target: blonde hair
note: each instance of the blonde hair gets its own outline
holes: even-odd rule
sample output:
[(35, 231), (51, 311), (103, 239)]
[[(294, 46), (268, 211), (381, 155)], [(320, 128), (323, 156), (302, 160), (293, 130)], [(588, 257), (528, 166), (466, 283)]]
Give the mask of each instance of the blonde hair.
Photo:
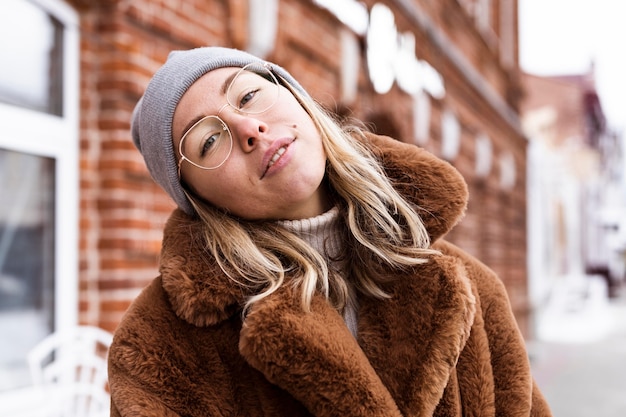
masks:
[(207, 249), (224, 272), (235, 282), (250, 289), (253, 295), (246, 302), (244, 313), (251, 305), (275, 292), (285, 283), (286, 275), (293, 277), (291, 284), (299, 290), (302, 309), (309, 311), (312, 298), (316, 291), (322, 292), (337, 309), (343, 308), (348, 300), (350, 286), (367, 295), (380, 298), (389, 297), (379, 286), (387, 279), (382, 272), (390, 269), (399, 270), (426, 262), (427, 255), (439, 253), (431, 249), (429, 235), (416, 209), (396, 191), (375, 156), (355, 137), (364, 133), (355, 124), (343, 126), (320, 105), (283, 82), (284, 86), (292, 93), (311, 117), (320, 133), (328, 161), (325, 179), (336, 197), (345, 236), (341, 259), (346, 267), (341, 273), (330, 272), (326, 260), (307, 243), (275, 222), (254, 222), (236, 218), (205, 202), (186, 189), (185, 192), (205, 226), (204, 231)]

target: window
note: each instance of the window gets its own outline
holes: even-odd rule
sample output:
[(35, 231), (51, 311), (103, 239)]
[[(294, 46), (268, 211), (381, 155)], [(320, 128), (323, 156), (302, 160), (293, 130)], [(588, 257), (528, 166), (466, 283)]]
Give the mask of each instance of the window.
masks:
[(59, 0), (2, 0), (0, 4), (0, 53), (5, 64), (0, 66), (0, 194), (0, 335), (0, 391), (28, 385), (30, 381), (25, 356), (32, 347), (52, 331), (76, 324), (78, 304), (77, 300), (78, 142), (77, 120), (78, 90), (78, 44), (75, 13)]
[(461, 135), (461, 125), (455, 113), (448, 108), (443, 110), (441, 117), (442, 143), (442, 157), (449, 161), (453, 161), (458, 155), (460, 149)]
[(0, 101), (10, 104), (62, 116), (62, 81), (63, 27), (59, 20), (31, 2), (23, 0), (4, 0), (0, 5), (0, 37), (4, 41), (0, 43), (0, 54), (7, 65), (0, 66)]
[(431, 112), (432, 106), (430, 97), (423, 89), (417, 93), (413, 95), (413, 128), (414, 142), (420, 146), (425, 146), (430, 138), (431, 116)]
[(515, 4), (513, 0), (502, 0), (500, 4), (500, 48), (501, 64), (506, 68), (514, 68), (516, 64), (516, 41), (517, 43), (516, 34), (517, 30), (515, 10)]
[(492, 31), (491, 20), (491, 12), (492, 4), (491, 0), (479, 0), (474, 4), (475, 10), (474, 8), (476, 23), (479, 29), (483, 33), (487, 33)]
[(475, 175), (479, 178), (484, 178), (488, 176), (492, 168), (493, 148), (491, 140), (485, 133), (479, 133), (475, 139)]

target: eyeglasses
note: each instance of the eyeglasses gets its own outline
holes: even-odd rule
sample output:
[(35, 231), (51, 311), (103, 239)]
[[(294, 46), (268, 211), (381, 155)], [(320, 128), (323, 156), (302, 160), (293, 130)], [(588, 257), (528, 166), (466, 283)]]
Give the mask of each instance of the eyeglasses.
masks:
[(246, 65), (237, 72), (228, 86), (226, 92), (226, 102), (216, 115), (205, 116), (185, 132), (179, 143), (179, 152), (181, 156), (178, 162), (178, 173), (180, 179), (181, 165), (184, 160), (201, 169), (210, 170), (218, 168), (224, 164), (232, 152), (233, 142), (231, 131), (227, 125), (218, 115), (225, 107), (229, 106), (237, 112), (243, 114), (260, 114), (271, 108), (277, 101), (280, 89), (279, 84), (268, 63), (260, 62)]

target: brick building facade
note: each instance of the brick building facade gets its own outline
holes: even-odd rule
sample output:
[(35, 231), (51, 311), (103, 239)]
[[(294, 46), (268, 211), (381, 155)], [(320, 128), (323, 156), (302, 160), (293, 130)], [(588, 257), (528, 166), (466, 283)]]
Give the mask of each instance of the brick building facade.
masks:
[[(504, 280), (521, 327), (527, 332), (528, 305), (526, 283), (526, 140), (519, 125), (518, 112), (521, 90), (517, 60), (517, 0), (380, 0), (378, 7), (394, 19), (377, 33), (359, 33), (348, 26), (334, 13), (312, 0), (266, 1), (276, 7), (275, 13), (262, 12), (275, 24), (266, 58), (283, 66), (319, 101), (340, 113), (363, 119), (377, 131), (424, 147), (454, 164), (468, 181), (471, 196), (466, 218), (448, 237), (492, 267)], [(79, 321), (113, 330), (134, 297), (157, 273), (162, 227), (174, 205), (151, 180), (140, 156), (130, 140), (129, 125), (132, 110), (153, 73), (165, 60), (169, 51), (205, 45), (221, 45), (246, 49), (262, 34), (264, 21), (258, 17), (257, 3), (245, 0), (69, 0), (79, 17), (80, 49), (80, 133)], [(414, 48), (399, 48), (408, 53), (408, 62), (421, 64), (435, 80), (428, 90), (411, 91), (396, 82), (383, 94), (374, 90), (367, 58), (383, 60), (370, 45), (372, 40), (395, 31), (393, 39), (414, 39)], [(367, 0), (365, 13), (371, 17), (376, 2)], [(348, 75), (346, 68), (356, 69)]]

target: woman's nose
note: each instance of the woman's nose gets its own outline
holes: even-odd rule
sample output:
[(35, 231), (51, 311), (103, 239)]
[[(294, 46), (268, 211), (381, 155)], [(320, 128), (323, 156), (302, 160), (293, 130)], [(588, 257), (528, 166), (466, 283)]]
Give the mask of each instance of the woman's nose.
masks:
[(239, 114), (235, 114), (231, 117), (232, 122), (227, 121), (234, 141), (238, 142), (244, 152), (250, 152), (256, 147), (263, 134), (267, 132), (268, 128), (268, 125), (254, 115)]

